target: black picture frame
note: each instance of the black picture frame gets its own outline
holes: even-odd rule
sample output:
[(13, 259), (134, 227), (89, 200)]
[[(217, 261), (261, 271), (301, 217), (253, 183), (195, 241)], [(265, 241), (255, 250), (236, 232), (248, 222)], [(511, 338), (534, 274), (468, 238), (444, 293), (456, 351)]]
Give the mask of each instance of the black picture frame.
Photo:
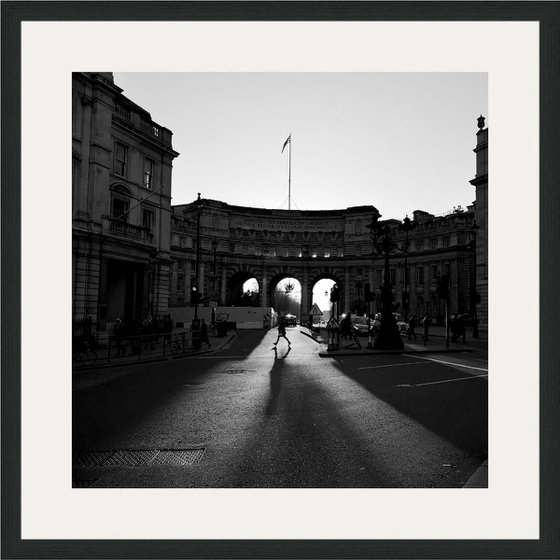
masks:
[[(554, 2), (284, 2), (35, 2), (3, 1), (2, 6), (2, 194), (1, 254), (2, 258), (1, 362), (2, 368), (2, 558), (560, 558), (560, 487), (558, 475), (560, 462), (559, 351), (559, 299), (556, 295), (560, 275), (558, 241), (560, 234), (556, 212), (560, 209), (559, 169), (560, 163), (560, 6)], [(219, 20), (226, 21), (354, 21), (538, 21), (540, 26), (540, 416), (540, 538), (535, 540), (191, 540), (21, 540), (21, 458), (18, 452), (21, 444), (21, 249), (21, 169), (21, 100), (21, 23), (25, 21), (112, 21)], [(511, 218), (511, 243), (523, 228), (522, 217)], [(522, 134), (524, 116), (519, 114), (519, 129)]]

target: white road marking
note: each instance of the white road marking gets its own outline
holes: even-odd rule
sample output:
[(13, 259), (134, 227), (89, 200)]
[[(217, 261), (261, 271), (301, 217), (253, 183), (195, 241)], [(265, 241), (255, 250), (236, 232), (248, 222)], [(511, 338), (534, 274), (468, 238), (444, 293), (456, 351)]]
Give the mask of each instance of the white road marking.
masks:
[(451, 379), (431, 382), (422, 383), (418, 384), (405, 384), (397, 385), (394, 387), (418, 387), (430, 385), (440, 384), (454, 382), (458, 381), (475, 379), (481, 377), (488, 377), (488, 374), (481, 374), (479, 375), (471, 375), (467, 377)]
[(420, 365), (430, 363), (428, 362), (411, 362), (409, 363), (401, 363), (391, 364), (376, 366), (367, 366), (358, 368), (359, 370), (372, 369), (378, 369), (382, 368), (395, 367), (411, 365)]
[[(459, 363), (450, 362), (427, 357), (423, 356), (418, 358), (419, 359), (428, 360), (433, 362), (451, 366), (469, 369), (488, 372), (488, 368), (483, 368), (472, 366), (466, 365)], [(414, 357), (416, 356), (410, 355), (402, 355), (409, 357)]]

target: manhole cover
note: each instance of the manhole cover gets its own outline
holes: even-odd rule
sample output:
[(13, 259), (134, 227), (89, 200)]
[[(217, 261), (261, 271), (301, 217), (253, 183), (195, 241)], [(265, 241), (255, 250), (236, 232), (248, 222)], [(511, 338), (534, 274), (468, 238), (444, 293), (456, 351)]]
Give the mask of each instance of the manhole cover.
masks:
[(199, 462), (205, 451), (204, 447), (194, 449), (162, 450), (121, 450), (101, 452), (77, 452), (73, 454), (73, 468), (100, 467), (118, 467), (169, 466), (185, 466), (192, 465)]
[(104, 462), (103, 466), (130, 466), (134, 467), (139, 466), (144, 466), (150, 463), (151, 460), (158, 454), (158, 450), (146, 450), (144, 451), (118, 451), (116, 452)]
[(72, 485), (73, 488), (86, 488), (93, 487), (95, 484), (99, 479), (94, 479), (90, 480), (73, 480)]
[(163, 450), (158, 453), (151, 463), (151, 465), (170, 466), (181, 466), (192, 465), (199, 462), (204, 453), (204, 449), (194, 449), (192, 450)]
[(77, 452), (73, 454), (73, 467), (97, 467), (102, 465), (110, 456), (115, 453), (112, 451), (105, 452)]

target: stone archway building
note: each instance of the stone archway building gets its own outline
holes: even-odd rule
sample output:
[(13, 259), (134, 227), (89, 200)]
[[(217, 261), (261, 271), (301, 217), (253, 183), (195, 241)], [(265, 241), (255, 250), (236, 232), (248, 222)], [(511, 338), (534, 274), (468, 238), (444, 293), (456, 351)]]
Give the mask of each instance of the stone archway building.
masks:
[[(172, 267), (170, 308), (188, 305), (191, 286), (197, 286), (203, 294), (205, 305), (237, 305), (243, 283), (254, 276), (259, 284), (259, 306), (272, 306), (272, 295), (277, 282), (286, 277), (295, 277), (302, 287), (300, 316), (305, 316), (311, 307), (313, 285), (322, 278), (334, 279), (341, 288), (341, 309), (346, 311), (364, 300), (365, 285), (369, 284), (377, 297), (383, 276), (383, 258), (372, 256), (372, 244), (367, 227), (376, 211), (375, 206), (361, 206), (338, 210), (305, 211), (267, 209), (236, 206), (219, 201), (203, 199), (201, 201), (172, 207), (171, 236)], [(415, 227), (411, 235), (407, 259), (408, 277), (406, 281), (410, 312), (419, 315), (428, 310), (435, 316), (444, 310), (436, 295), (437, 279), (446, 273), (450, 278), (451, 312), (469, 313), (469, 289), (474, 281), (474, 260), (469, 235), (474, 216), (473, 209), (459, 209), (446, 216), (436, 217), (426, 212), (415, 211), (413, 220)], [(405, 288), (404, 253), (395, 251), (390, 260), (391, 277), (395, 296), (395, 309), (401, 311)], [(396, 244), (403, 245), (404, 233), (398, 229), (398, 220), (386, 220), (393, 229)], [(196, 278), (197, 238), (199, 238), (198, 278)], [(380, 301), (373, 301), (372, 311), (380, 310)]]

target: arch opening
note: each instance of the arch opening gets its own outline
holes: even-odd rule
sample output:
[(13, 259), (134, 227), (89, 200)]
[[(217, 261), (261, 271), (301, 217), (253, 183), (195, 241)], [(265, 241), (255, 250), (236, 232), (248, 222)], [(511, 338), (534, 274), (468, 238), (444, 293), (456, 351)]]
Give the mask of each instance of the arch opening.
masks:
[(228, 305), (240, 307), (257, 307), (261, 305), (260, 289), (258, 281), (252, 273), (248, 272), (240, 272), (235, 274), (229, 279), (228, 286), (228, 298), (227, 296)]
[(290, 277), (280, 280), (276, 285), (273, 292), (273, 304), (274, 310), (278, 313), (294, 315), (298, 321), (301, 317), (301, 306), (302, 292), (301, 283), (295, 278)]
[(331, 289), (336, 282), (330, 278), (322, 278), (314, 284), (312, 292), (312, 304), (316, 304), (323, 313), (322, 317), (314, 317), (315, 322), (321, 321), (326, 323), (330, 319), (332, 310), (332, 304), (330, 301), (330, 295)]

